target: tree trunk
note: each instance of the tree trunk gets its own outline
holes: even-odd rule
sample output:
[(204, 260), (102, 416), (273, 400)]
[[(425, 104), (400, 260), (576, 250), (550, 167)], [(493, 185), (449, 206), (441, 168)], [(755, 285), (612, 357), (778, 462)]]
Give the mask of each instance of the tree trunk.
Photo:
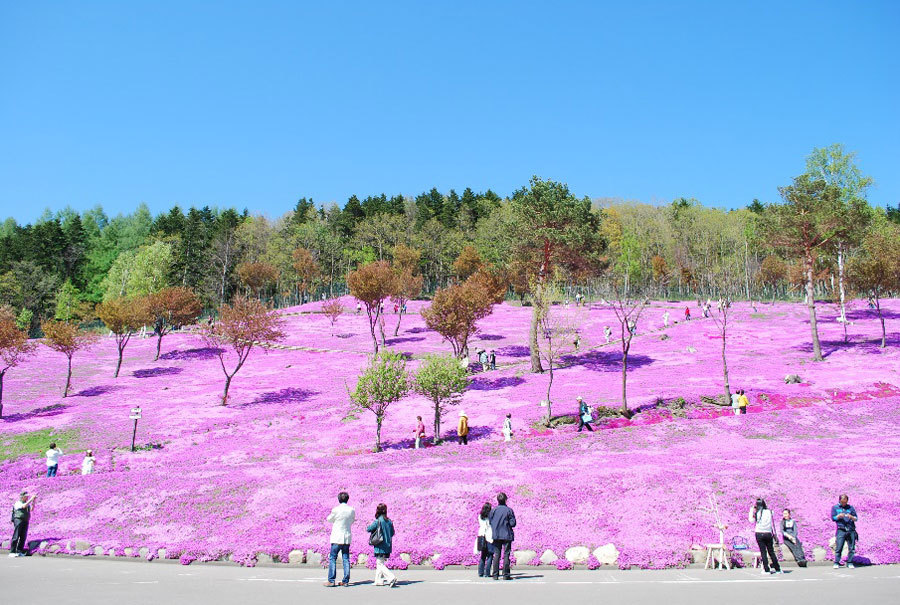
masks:
[(549, 371), (549, 380), (547, 390), (547, 420), (546, 420), (548, 427), (552, 418), (552, 406), (550, 396), (551, 389), (554, 375), (553, 370), (553, 366), (552, 362), (548, 361)]
[(538, 342), (538, 336), (540, 309), (540, 305), (537, 300), (534, 300), (529, 342), (531, 362), (531, 371), (537, 373), (542, 373), (543, 369), (540, 358), (540, 354)]
[(5, 376), (6, 370), (3, 370), (0, 374), (0, 418), (2, 418), (3, 406), (2, 400), (3, 394), (3, 380)]
[(157, 341), (156, 352), (156, 356), (154, 360), (154, 362), (158, 360), (160, 356), (161, 346), (161, 341), (163, 336), (161, 328), (158, 332)]
[(629, 418), (630, 414), (628, 410), (626, 385), (627, 381), (627, 364), (628, 350), (623, 348), (622, 371), (622, 407), (621, 412), (624, 417)]
[(67, 356), (68, 363), (67, 364), (67, 378), (65, 386), (64, 391), (63, 397), (66, 398), (70, 388), (71, 377), (72, 373), (72, 360), (71, 356)]
[(817, 328), (814, 287), (813, 280), (813, 260), (811, 252), (807, 250), (804, 261), (806, 272), (806, 288), (807, 302), (809, 313), (814, 357), (813, 361), (823, 361)]
[(114, 376), (116, 378), (118, 377), (123, 357), (124, 346), (118, 346), (118, 355), (116, 368)]
[(729, 405), (731, 397), (728, 371), (726, 357), (726, 329), (723, 324), (722, 335), (722, 360), (723, 364), (724, 386), (725, 399), (724, 404)]
[(375, 451), (376, 453), (381, 451), (381, 441), (382, 417), (376, 417), (376, 436)]
[(886, 348), (886, 337), (885, 322), (880, 307), (880, 301), (878, 296), (876, 296), (875, 299), (876, 308), (881, 325), (882, 333), (882, 337), (881, 348)]
[(398, 320), (395, 328), (394, 337), (397, 337), (399, 334), (399, 328), (403, 317), (402, 304), (400, 304), (398, 310)]
[(441, 416), (439, 408), (439, 404), (435, 401), (434, 406), (435, 406), (434, 411), (435, 414), (434, 419), (434, 444), (436, 445), (441, 442)]
[(840, 302), (840, 312), (841, 322), (843, 326), (844, 337), (844, 341), (848, 342), (847, 323), (845, 305), (844, 269), (843, 243), (839, 242), (837, 248), (837, 257), (839, 284)]
[(367, 312), (369, 320), (370, 326), (370, 330), (373, 342), (374, 352), (377, 356), (379, 350), (379, 346), (378, 342), (375, 327), (378, 319), (379, 311), (376, 307), (374, 318), (371, 310), (367, 308)]
[(226, 378), (222, 401), (221, 405), (225, 406), (227, 403), (228, 393), (232, 379), (233, 375), (226, 374)]

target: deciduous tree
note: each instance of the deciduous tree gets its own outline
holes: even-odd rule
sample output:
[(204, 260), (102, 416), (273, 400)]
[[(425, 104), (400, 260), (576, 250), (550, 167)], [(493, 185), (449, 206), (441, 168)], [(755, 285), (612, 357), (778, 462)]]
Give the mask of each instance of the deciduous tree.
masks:
[(29, 342), (27, 332), (18, 328), (16, 324), (16, 318), (12, 309), (8, 307), (0, 307), (0, 418), (2, 418), (3, 406), (3, 383), (5, 375), (9, 369), (16, 366), (34, 352), (35, 347), (33, 343)]
[(376, 427), (375, 452), (381, 451), (381, 435), (382, 425), (390, 405), (406, 396), (410, 389), (410, 380), (406, 368), (406, 358), (401, 354), (387, 349), (373, 355), (368, 364), (358, 379), (356, 387), (353, 391), (348, 390), (348, 394), (356, 410), (367, 410), (375, 415)]
[(451, 406), (457, 405), (468, 386), (467, 371), (453, 356), (447, 355), (428, 354), (413, 380), (413, 387), (415, 391), (426, 397), (432, 402), (434, 409), (434, 439), (436, 444), (441, 442), (441, 423), (443, 415), (448, 411)]
[(554, 284), (545, 284), (532, 288), (537, 300), (536, 305), (540, 307), (538, 343), (541, 359), (547, 363), (549, 378), (547, 386), (545, 423), (549, 426), (552, 419), (552, 405), (551, 390), (554, 378), (554, 369), (558, 367), (563, 357), (575, 353), (580, 345), (580, 329), (584, 322), (584, 307), (566, 307), (560, 304), (562, 296), (558, 287)]
[(900, 229), (889, 222), (868, 234), (864, 239), (861, 254), (848, 262), (848, 276), (851, 287), (866, 295), (874, 306), (880, 322), (882, 334), (881, 347), (886, 348), (886, 328), (881, 306), (881, 299), (886, 293), (900, 290)]
[(624, 417), (631, 417), (627, 401), (627, 381), (628, 357), (639, 318), (648, 304), (640, 288), (633, 285), (629, 286), (627, 276), (619, 275), (613, 275), (611, 280), (612, 294), (609, 303), (620, 325), (620, 340), (622, 352), (622, 403), (621, 412)]
[(146, 299), (139, 297), (129, 298), (121, 297), (106, 300), (97, 305), (96, 310), (97, 315), (110, 331), (114, 334), (118, 353), (117, 362), (114, 376), (118, 377), (123, 357), (124, 350), (133, 334), (152, 321), (147, 309)]
[(464, 280), (483, 267), (483, 263), (482, 258), (473, 246), (467, 245), (462, 250), (453, 264), (453, 272), (459, 279)]
[(308, 249), (300, 247), (294, 250), (292, 254), (293, 261), (292, 266), (296, 273), (298, 288), (301, 294), (301, 301), (307, 300), (307, 296), (310, 289), (321, 280), (322, 276), (320, 267), (312, 253)]
[(476, 323), (491, 313), (496, 301), (482, 285), (471, 278), (465, 282), (437, 290), (430, 306), (422, 311), (422, 315), (428, 328), (439, 333), (452, 345), (454, 358), (462, 358), (468, 355), (468, 341), (478, 330)]
[(70, 390), (72, 371), (72, 360), (75, 353), (80, 350), (88, 349), (98, 341), (99, 337), (96, 333), (79, 330), (77, 326), (65, 321), (48, 320), (42, 323), (41, 326), (45, 336), (44, 343), (48, 348), (66, 355), (67, 361), (67, 376), (63, 395), (64, 399)]
[[(225, 304), (220, 307), (218, 320), (205, 328), (204, 337), (208, 344), (216, 350), (225, 378), (225, 384), (221, 403), (226, 406), (230, 386), (235, 375), (245, 363), (254, 347), (271, 345), (283, 339), (282, 320), (279, 314), (258, 300), (241, 297), (236, 297), (232, 304)], [(233, 370), (228, 370), (225, 359), (229, 354), (234, 356)]]
[(351, 295), (358, 299), (364, 306), (368, 317), (375, 355), (378, 353), (379, 345), (376, 335), (376, 327), (381, 316), (383, 303), (396, 290), (395, 281), (395, 275), (387, 261), (375, 261), (362, 266), (348, 275), (347, 280), (350, 289)]
[(201, 302), (193, 291), (185, 287), (170, 287), (147, 296), (145, 302), (150, 319), (153, 323), (157, 341), (155, 361), (159, 359), (163, 337), (178, 327), (195, 323), (201, 314), (202, 308)]
[(237, 267), (237, 271), (240, 281), (259, 299), (262, 289), (276, 282), (279, 275), (277, 268), (267, 262), (246, 262), (241, 264)]
[(345, 312), (345, 308), (338, 299), (331, 299), (322, 304), (321, 310), (324, 315), (329, 318), (331, 326), (331, 336), (334, 337), (334, 326), (339, 317)]

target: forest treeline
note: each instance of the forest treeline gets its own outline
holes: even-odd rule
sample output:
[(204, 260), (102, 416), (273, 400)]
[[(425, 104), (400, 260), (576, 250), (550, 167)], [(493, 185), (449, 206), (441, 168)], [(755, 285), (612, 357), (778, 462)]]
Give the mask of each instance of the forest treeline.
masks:
[[(679, 198), (664, 206), (607, 199), (575, 198), (563, 184), (536, 179), (504, 198), (490, 190), (437, 191), (436, 187), (415, 197), (376, 195), (349, 198), (343, 205), (319, 205), (303, 197), (282, 216), (274, 219), (234, 209), (176, 207), (155, 217), (144, 203), (129, 214), (109, 217), (100, 206), (81, 212), (70, 209), (45, 213), (38, 221), (24, 226), (9, 218), (0, 225), (0, 305), (10, 306), (27, 326), (36, 330), (44, 318), (70, 319), (65, 310), (116, 298), (148, 294), (173, 285), (195, 291), (206, 308), (215, 308), (239, 294), (250, 294), (279, 306), (298, 303), (304, 296), (333, 296), (347, 292), (346, 277), (351, 271), (373, 261), (393, 261), (398, 244), (419, 252), (414, 271), (422, 277), (425, 295), (458, 279), (460, 254), (504, 274), (511, 295), (527, 300), (530, 279), (549, 267), (528, 258), (542, 255), (535, 228), (516, 208), (515, 200), (535, 193), (535, 184), (551, 183), (542, 200), (552, 206), (564, 198), (576, 201), (577, 212), (558, 217), (563, 242), (566, 230), (583, 240), (576, 245), (557, 247), (571, 256), (553, 264), (554, 279), (570, 291), (598, 286), (611, 271), (628, 275), (631, 284), (656, 297), (718, 297), (725, 291), (732, 297), (759, 299), (800, 295), (807, 279), (806, 256), (767, 230), (778, 219), (776, 209), (797, 192), (797, 183), (783, 187), (781, 204), (763, 204), (755, 199), (742, 209), (726, 210), (705, 206), (695, 199)], [(857, 168), (854, 155), (836, 145), (814, 150), (807, 160), (807, 190), (799, 195), (835, 196), (844, 207), (860, 202), (859, 215), (831, 218), (855, 222), (815, 248), (812, 270), (815, 295), (837, 296), (845, 264), (863, 253), (866, 234), (900, 221), (900, 207), (874, 208), (865, 201), (872, 180)], [(554, 208), (545, 208), (550, 224)]]

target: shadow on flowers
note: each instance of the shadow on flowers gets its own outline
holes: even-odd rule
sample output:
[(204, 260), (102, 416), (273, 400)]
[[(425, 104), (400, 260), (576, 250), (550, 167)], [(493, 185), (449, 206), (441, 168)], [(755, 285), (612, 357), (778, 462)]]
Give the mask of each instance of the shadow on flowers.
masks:
[(491, 379), (483, 377), (475, 377), (469, 384), (469, 390), (494, 390), (521, 385), (526, 381), (522, 378), (517, 376), (514, 377), (510, 376)]
[(530, 354), (530, 350), (527, 346), (517, 345), (511, 345), (496, 350), (497, 356), (516, 357), (528, 357)]
[(160, 356), (160, 359), (169, 360), (206, 360), (215, 358), (223, 350), (215, 347), (204, 347), (191, 349), (171, 351)]
[(82, 390), (74, 394), (74, 396), (92, 397), (107, 394), (120, 388), (112, 385), (111, 385), (99, 385)]
[[(615, 351), (592, 351), (579, 355), (566, 356), (562, 359), (564, 363), (570, 366), (583, 366), (591, 370), (598, 371), (621, 371), (622, 363), (622, 357), (621, 352)], [(654, 362), (654, 359), (645, 355), (635, 354), (628, 355), (628, 370), (631, 371), (638, 368), (646, 366)]]
[(253, 401), (235, 407), (243, 408), (258, 405), (295, 403), (300, 403), (319, 393), (315, 391), (311, 391), (295, 387), (289, 387), (280, 390), (261, 394), (258, 398)]
[[(866, 354), (870, 354), (879, 355), (887, 350), (881, 348), (881, 337), (869, 340), (854, 340), (852, 335), (849, 343), (842, 340), (820, 340), (823, 358), (827, 358), (832, 354), (841, 350), (850, 350)], [(895, 346), (900, 345), (900, 333), (887, 333), (886, 342), (888, 348)], [(805, 342), (791, 348), (812, 355), (813, 347), (811, 342)]]
[[(878, 321), (878, 315), (876, 310), (872, 309), (856, 309), (854, 310), (847, 310), (846, 315), (847, 319), (852, 321), (859, 320), (865, 320)], [(889, 309), (881, 308), (881, 314), (885, 320), (896, 319), (900, 319), (900, 313)]]
[(396, 338), (390, 338), (386, 339), (385, 344), (387, 346), (392, 346), (398, 344), (412, 342), (416, 342), (425, 340), (425, 337), (398, 337)]
[(148, 378), (162, 376), (180, 374), (184, 369), (177, 367), (158, 367), (154, 368), (135, 370), (132, 375), (137, 378)]
[(61, 403), (35, 409), (29, 412), (16, 413), (4, 415), (3, 420), (9, 422), (54, 416), (60, 414), (69, 406)]
[[(490, 437), (496, 433), (493, 428), (485, 426), (470, 426), (468, 440), (472, 442)], [(382, 442), (382, 450), (389, 450), (414, 449), (414, 438), (408, 438), (397, 441)], [(452, 423), (450, 430), (443, 431), (443, 441), (439, 446), (453, 446), (458, 445), (458, 437)], [(423, 442), (423, 447), (428, 448), (435, 447), (433, 443), (433, 437), (428, 437)]]

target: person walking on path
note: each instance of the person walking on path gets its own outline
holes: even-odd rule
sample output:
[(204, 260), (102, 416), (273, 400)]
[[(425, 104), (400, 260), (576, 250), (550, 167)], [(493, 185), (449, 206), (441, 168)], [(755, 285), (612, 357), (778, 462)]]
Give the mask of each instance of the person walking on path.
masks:
[(589, 432), (593, 432), (591, 425), (592, 420), (593, 420), (589, 406), (584, 402), (582, 397), (578, 395), (577, 400), (579, 406), (578, 415), (578, 428), (577, 432), (581, 432), (582, 428), (586, 428)]
[(495, 350), (492, 349), (490, 352), (489, 359), (489, 365), (491, 370), (496, 370), (496, 355)]
[(795, 560), (800, 567), (806, 567), (807, 563), (804, 551), (798, 536), (798, 528), (796, 523), (792, 518), (791, 510), (786, 508), (783, 512), (783, 518), (781, 522), (781, 529), (784, 542), (791, 552)]
[(739, 390), (739, 402), (740, 414), (746, 414), (749, 403), (749, 401), (743, 389)]
[(414, 431), (415, 442), (414, 449), (420, 449), (422, 439), (425, 437), (425, 427), (421, 416), (417, 416), (417, 425)]
[(666, 310), (663, 316), (663, 320), (664, 328), (668, 328), (669, 324), (669, 317), (670, 315), (668, 310)]
[(92, 474), (94, 470), (94, 466), (96, 460), (93, 454), (92, 450), (88, 450), (85, 454), (82, 462), (81, 471), (82, 475)]
[(740, 415), (740, 392), (741, 391), (737, 390), (731, 394), (731, 405), (734, 415)]
[(504, 436), (504, 441), (507, 442), (511, 441), (513, 433), (511, 418), (511, 413), (507, 413), (504, 422), (502, 431)]
[[(763, 574), (775, 573), (779, 574), (782, 573), (774, 548), (775, 535), (773, 517), (771, 512), (768, 508), (764, 499), (758, 498), (755, 504), (750, 510), (748, 517), (750, 522), (755, 524), (755, 536), (759, 549), (763, 565)], [(771, 572), (769, 561), (770, 557), (773, 570)]]
[(373, 545), (376, 562), (376, 568), (374, 582), (374, 586), (396, 586), (397, 578), (387, 567), (385, 563), (392, 551), (392, 539), (394, 535), (394, 527), (392, 522), (387, 516), (387, 505), (380, 502), (376, 507), (375, 520), (366, 527), (367, 531), (371, 533), (369, 542)]
[(510, 561), (511, 546), (514, 539), (514, 529), (517, 524), (513, 510), (506, 505), (507, 497), (506, 493), (500, 492), (497, 496), (498, 505), (489, 513), (489, 520), (493, 541), (494, 550), (492, 566), (492, 575), (494, 580), (499, 580), (501, 553), (503, 557), (503, 580), (511, 580)]
[(464, 411), (459, 411), (458, 431), (459, 443), (463, 445), (468, 445), (468, 437), (469, 431), (468, 418)]
[(481, 509), (478, 519), (478, 531), (475, 548), (475, 554), (480, 554), (478, 568), (478, 577), (486, 577), (491, 575), (492, 571), (492, 565), (494, 554), (493, 537), (489, 518), (492, 508), (489, 502), (485, 502)]
[(34, 507), (35, 495), (29, 496), (28, 492), (23, 490), (13, 504), (12, 513), (13, 532), (10, 547), (9, 557), (17, 557), (26, 555), (25, 549), (30, 518), (31, 513)]
[(858, 518), (855, 508), (849, 504), (849, 496), (843, 493), (839, 498), (839, 504), (834, 505), (831, 510), (831, 518), (836, 524), (835, 548), (834, 569), (841, 568), (841, 558), (844, 544), (848, 544), (848, 555), (846, 561), (846, 566), (851, 569), (855, 567), (853, 563), (857, 538), (857, 534), (855, 524)]
[(56, 445), (56, 443), (51, 443), (45, 455), (46, 457), (47, 477), (55, 477), (58, 471), (59, 459), (63, 453)]
[[(349, 494), (343, 491), (338, 494), (339, 504), (332, 509), (326, 520), (328, 523), (332, 523), (332, 529), (330, 539), (331, 546), (329, 556), (327, 588), (341, 585), (345, 586), (349, 585), (350, 573), (349, 548), (351, 541), (351, 527), (355, 520), (355, 510), (347, 504), (349, 500)], [(343, 578), (341, 582), (335, 584), (337, 556), (339, 552), (342, 554)]]

